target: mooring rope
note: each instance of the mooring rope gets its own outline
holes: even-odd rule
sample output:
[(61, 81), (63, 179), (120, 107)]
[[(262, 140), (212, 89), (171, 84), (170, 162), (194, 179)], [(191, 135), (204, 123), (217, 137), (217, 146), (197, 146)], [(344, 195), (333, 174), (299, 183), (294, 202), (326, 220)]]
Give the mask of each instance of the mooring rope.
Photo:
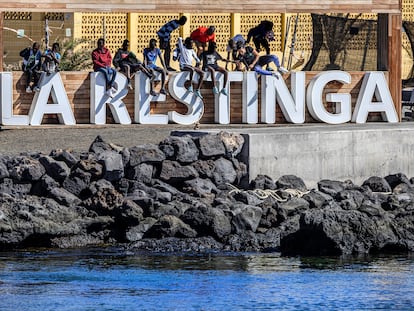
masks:
[(268, 189), (263, 190), (263, 189), (244, 190), (240, 189), (235, 186), (231, 184), (227, 183), (227, 185), (233, 190), (230, 190), (229, 194), (236, 193), (250, 193), (263, 200), (269, 197), (271, 197), (277, 201), (280, 202), (286, 202), (287, 200), (282, 197), (279, 193), (287, 193), (289, 197), (290, 198), (295, 197), (299, 197), (299, 198), (306, 194), (310, 192), (311, 191), (303, 191), (296, 189), (278, 189), (274, 190)]

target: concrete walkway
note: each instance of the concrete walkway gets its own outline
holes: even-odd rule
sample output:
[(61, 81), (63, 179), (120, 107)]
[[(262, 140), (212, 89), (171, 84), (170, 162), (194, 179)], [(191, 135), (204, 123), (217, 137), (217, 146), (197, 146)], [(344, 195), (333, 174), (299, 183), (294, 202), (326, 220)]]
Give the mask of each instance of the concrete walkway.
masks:
[[(326, 124), (280, 125), (249, 125), (245, 124), (231, 125), (219, 125), (215, 124), (201, 125), (197, 131), (215, 132), (225, 131), (245, 134), (248, 139), (248, 148), (246, 156), (249, 160), (249, 177), (253, 178), (259, 174), (265, 174), (275, 179), (286, 174), (292, 174), (303, 178), (309, 187), (315, 186), (317, 181), (324, 178), (341, 180), (350, 179), (358, 184), (370, 176), (383, 176), (401, 172), (410, 177), (414, 176), (414, 122), (405, 122), (393, 124), (382, 122), (378, 123), (330, 125)], [(100, 135), (108, 142), (127, 147), (149, 143), (158, 143), (168, 136), (171, 131), (194, 131), (194, 127), (173, 124), (165, 125), (114, 125), (98, 126), (92, 125), (21, 127), (2, 127), (0, 134), (0, 154), (14, 155), (24, 152), (42, 152), (47, 154), (54, 149), (67, 149), (75, 151), (87, 151), (95, 137)]]
[[(1, 126), (0, 135), (0, 153), (7, 155), (14, 155), (24, 152), (39, 152), (48, 153), (54, 149), (69, 149), (75, 151), (87, 151), (90, 145), (99, 134), (108, 142), (127, 147), (149, 143), (158, 143), (168, 136), (173, 131), (193, 131), (194, 127), (175, 124), (161, 125), (146, 125), (136, 124), (128, 125), (110, 124), (102, 126), (83, 124), (73, 126), (55, 125), (42, 125), (37, 127), (31, 126)], [(201, 124), (198, 131), (208, 131), (212, 130), (223, 131), (249, 131), (255, 128), (265, 128), (277, 130), (290, 125), (249, 125), (243, 124), (233, 125)]]

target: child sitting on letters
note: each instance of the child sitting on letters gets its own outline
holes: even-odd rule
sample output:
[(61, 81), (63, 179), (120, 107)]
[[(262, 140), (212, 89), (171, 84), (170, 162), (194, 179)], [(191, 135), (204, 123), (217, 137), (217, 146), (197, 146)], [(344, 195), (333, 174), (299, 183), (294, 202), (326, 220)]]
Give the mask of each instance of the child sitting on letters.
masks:
[(57, 72), (59, 71), (59, 67), (61, 56), (59, 52), (60, 48), (59, 43), (55, 42), (54, 44), (53, 42), (52, 49), (48, 48), (42, 56), (44, 59), (42, 66), (43, 72), (44, 70), (48, 76), (52, 73)]
[(39, 71), (41, 67), (41, 57), (40, 46), (38, 42), (34, 42), (31, 48), (26, 48), (20, 51), (20, 55), (23, 59), (23, 63), (22, 68), (26, 75), (26, 92), (31, 94), (32, 90), (31, 83), (32, 79), (34, 80), (33, 87), (33, 91), (39, 91), (38, 83), (39, 81)]
[(129, 40), (125, 39), (123, 43), (121, 48), (119, 48), (115, 55), (113, 59), (113, 64), (116, 68), (118, 70), (122, 72), (126, 75), (128, 83), (128, 88), (133, 89), (131, 82), (132, 75), (139, 70), (146, 74), (151, 80), (152, 74), (148, 69), (144, 67), (143, 63), (137, 59), (136, 55), (128, 49), (129, 45)]

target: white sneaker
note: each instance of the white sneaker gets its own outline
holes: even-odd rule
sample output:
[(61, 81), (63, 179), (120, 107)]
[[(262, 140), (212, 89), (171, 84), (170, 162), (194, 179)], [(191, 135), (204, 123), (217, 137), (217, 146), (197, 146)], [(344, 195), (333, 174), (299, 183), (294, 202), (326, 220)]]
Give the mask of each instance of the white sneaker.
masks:
[(203, 99), (203, 97), (199, 89), (198, 88), (195, 92), (196, 95), (201, 99)]
[(285, 74), (286, 74), (290, 72), (285, 68), (283, 67), (279, 67), (278, 70), (280, 73)]
[(108, 92), (109, 92), (108, 96), (112, 98), (113, 97), (114, 97), (117, 91), (117, 89), (113, 87), (109, 89)]
[(40, 89), (37, 85), (36, 88), (35, 86), (33, 90), (36, 92), (39, 92), (40, 90)]
[(112, 98), (114, 95), (112, 91), (112, 89), (108, 89), (106, 92), (106, 95)]
[(128, 83), (128, 88), (131, 90), (133, 90), (133, 87), (131, 83)]
[(272, 76), (276, 78), (277, 79), (279, 79), (281, 75), (280, 74), (279, 72), (272, 72)]
[(26, 93), (32, 93), (32, 90), (30, 86), (29, 85), (26, 89)]

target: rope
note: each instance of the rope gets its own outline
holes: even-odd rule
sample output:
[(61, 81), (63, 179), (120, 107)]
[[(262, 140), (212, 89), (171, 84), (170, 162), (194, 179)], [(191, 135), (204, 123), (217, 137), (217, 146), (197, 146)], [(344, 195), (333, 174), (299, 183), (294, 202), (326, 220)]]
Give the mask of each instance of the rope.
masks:
[(242, 190), (231, 184), (227, 183), (227, 184), (231, 189), (228, 194), (237, 193), (250, 193), (263, 200), (269, 197), (271, 197), (277, 201), (280, 202), (286, 202), (287, 200), (282, 197), (279, 193), (283, 193), (287, 194), (289, 198), (295, 197), (299, 197), (300, 198), (304, 195), (310, 192), (311, 191), (301, 191), (297, 189), (279, 189), (275, 190), (265, 189), (267, 190), (260, 189), (246, 190)]

